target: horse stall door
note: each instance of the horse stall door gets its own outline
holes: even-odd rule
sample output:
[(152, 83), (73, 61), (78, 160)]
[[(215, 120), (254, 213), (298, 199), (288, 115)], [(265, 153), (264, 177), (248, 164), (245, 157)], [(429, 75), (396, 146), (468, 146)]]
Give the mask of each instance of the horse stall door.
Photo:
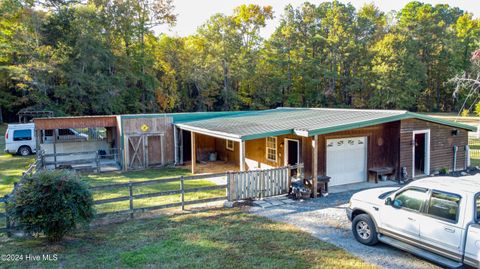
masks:
[(160, 166), (164, 164), (163, 161), (163, 149), (162, 140), (163, 140), (161, 135), (149, 135), (147, 138), (147, 148), (146, 146), (147, 152), (147, 166), (151, 167), (154, 166)]
[(128, 168), (131, 169), (140, 169), (145, 168), (145, 147), (144, 142), (145, 144), (144, 136), (138, 135), (134, 136), (128, 136)]

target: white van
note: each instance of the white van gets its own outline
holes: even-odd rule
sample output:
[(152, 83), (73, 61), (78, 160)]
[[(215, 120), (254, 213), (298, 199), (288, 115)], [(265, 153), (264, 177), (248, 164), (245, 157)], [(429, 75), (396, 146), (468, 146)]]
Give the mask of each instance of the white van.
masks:
[[(26, 156), (36, 152), (36, 138), (34, 134), (35, 127), (33, 122), (26, 124), (9, 124), (5, 136), (5, 153), (18, 154)], [(88, 135), (80, 133), (73, 129), (58, 129), (57, 141), (84, 141), (88, 140)], [(46, 143), (54, 141), (53, 132), (52, 130), (47, 130), (42, 132), (43, 137), (43, 141)]]
[(5, 152), (8, 153), (15, 154), (17, 153), (23, 156), (26, 156), (36, 152), (36, 141), (34, 133), (35, 128), (33, 123), (29, 123), (27, 124), (9, 124), (7, 130), (5, 134)]

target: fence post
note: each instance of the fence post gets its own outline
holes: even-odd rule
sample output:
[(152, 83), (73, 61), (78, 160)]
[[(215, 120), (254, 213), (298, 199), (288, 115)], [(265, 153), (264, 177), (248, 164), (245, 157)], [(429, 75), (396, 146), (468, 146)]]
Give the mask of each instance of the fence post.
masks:
[(97, 150), (96, 155), (96, 161), (97, 173), (100, 173), (100, 163), (99, 154)]
[(5, 195), (4, 198), (5, 214), (5, 222), (7, 237), (11, 237), (12, 234), (11, 233), (10, 228), (11, 230), (10, 224), (10, 220), (7, 208), (7, 203), (8, 205), (7, 199), (7, 195)]
[[(291, 167), (287, 167), (286, 170), (287, 168), (287, 182), (286, 180), (287, 185), (286, 187), (287, 193), (290, 189), (291, 183)], [(300, 176), (299, 171), (298, 169), (297, 171), (297, 177), (299, 177)]]
[(227, 200), (230, 201), (231, 201), (231, 197), (230, 184), (230, 173), (228, 170), (226, 173), (227, 186), (226, 189)]
[(260, 182), (260, 188), (259, 197), (261, 200), (264, 196), (265, 180), (265, 175), (263, 170), (260, 170), (259, 176)]
[(134, 212), (133, 197), (133, 186), (131, 181), (129, 181), (129, 204), (130, 212), (130, 216), (133, 220), (134, 216)]
[(184, 181), (184, 177), (182, 176), (180, 177), (181, 189), (181, 205), (182, 211), (185, 210), (185, 206), (184, 204), (185, 200), (185, 196)]

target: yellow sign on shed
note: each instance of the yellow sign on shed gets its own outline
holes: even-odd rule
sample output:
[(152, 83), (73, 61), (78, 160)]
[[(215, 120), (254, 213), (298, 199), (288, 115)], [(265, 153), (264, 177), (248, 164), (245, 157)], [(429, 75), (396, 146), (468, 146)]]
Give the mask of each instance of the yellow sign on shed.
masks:
[(150, 127), (146, 124), (144, 124), (140, 127), (141, 131), (146, 132), (148, 131)]

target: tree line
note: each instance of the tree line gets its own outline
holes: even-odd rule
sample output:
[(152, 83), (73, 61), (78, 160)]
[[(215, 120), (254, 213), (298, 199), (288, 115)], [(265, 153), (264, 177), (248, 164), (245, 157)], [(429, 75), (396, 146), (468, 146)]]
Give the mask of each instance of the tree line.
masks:
[[(58, 115), (82, 115), (198, 111), (262, 109), (284, 106), (373, 108), (384, 109), (406, 109), (414, 111), (458, 111), (469, 92), (448, 81), (459, 74), (472, 72), (471, 54), (480, 47), (480, 19), (461, 9), (444, 4), (434, 6), (418, 2), (410, 2), (398, 11), (384, 13), (371, 3), (356, 10), (352, 5), (336, 1), (313, 4), (306, 2), (298, 7), (287, 5), (281, 14), (274, 14), (271, 6), (241, 5), (230, 14), (215, 14), (192, 35), (183, 37), (154, 33), (155, 27), (162, 24), (174, 24), (176, 20), (173, 0), (95, 0), (81, 1), (55, 0), (3, 0), (0, 4), (0, 108), (6, 118), (12, 120), (19, 109), (52, 110)], [(272, 35), (265, 39), (261, 37), (260, 30), (272, 21), (273, 16), (280, 16), (280, 23)]]

